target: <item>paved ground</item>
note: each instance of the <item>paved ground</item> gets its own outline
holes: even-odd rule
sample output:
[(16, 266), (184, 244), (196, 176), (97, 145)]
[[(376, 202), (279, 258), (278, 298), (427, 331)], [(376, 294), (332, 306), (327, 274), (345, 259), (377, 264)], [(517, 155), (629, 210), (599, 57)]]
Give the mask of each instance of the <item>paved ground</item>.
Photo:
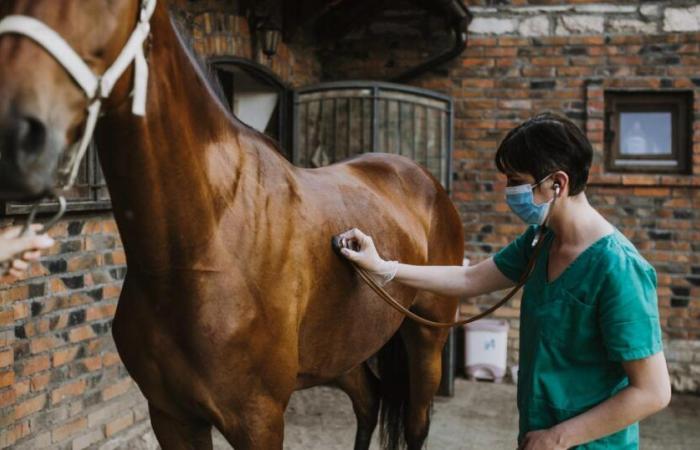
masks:
[[(438, 398), (435, 403), (433, 420), (427, 448), (440, 450), (503, 449), (507, 450), (514, 449), (517, 426), (517, 412), (515, 406), (515, 386), (472, 382), (459, 379), (456, 385), (456, 396), (450, 399)], [(354, 418), (349, 400), (342, 392), (330, 388), (320, 387), (296, 393), (291, 402), (286, 417), (285, 450), (319, 450), (352, 449), (355, 429)], [(641, 424), (641, 449), (678, 450), (700, 449), (700, 397), (675, 395), (669, 408)], [(228, 445), (217, 434), (216, 439), (216, 449), (229, 449)], [(372, 449), (379, 449), (376, 439)]]

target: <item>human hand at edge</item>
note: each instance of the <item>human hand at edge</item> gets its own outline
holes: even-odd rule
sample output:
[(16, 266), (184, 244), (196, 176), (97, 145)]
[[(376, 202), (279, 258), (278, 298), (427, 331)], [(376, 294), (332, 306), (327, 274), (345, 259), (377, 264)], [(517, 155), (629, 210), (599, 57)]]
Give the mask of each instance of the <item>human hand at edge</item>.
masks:
[[(30, 262), (35, 261), (41, 256), (41, 250), (51, 248), (54, 244), (54, 240), (45, 234), (41, 235), (32, 234), (41, 229), (41, 225), (32, 225), (29, 229), (33, 232), (27, 236), (19, 236), (23, 227), (12, 227), (0, 232), (0, 267), (5, 263), (9, 261), (9, 267), (6, 268), (6, 273), (14, 277), (20, 277), (28, 269)], [(0, 273), (2, 277), (5, 273)]]
[(362, 268), (372, 273), (381, 285), (384, 285), (392, 280), (396, 275), (399, 265), (397, 261), (384, 261), (378, 254), (372, 238), (356, 228), (354, 228), (341, 234), (340, 236), (341, 253), (348, 259), (352, 261)]

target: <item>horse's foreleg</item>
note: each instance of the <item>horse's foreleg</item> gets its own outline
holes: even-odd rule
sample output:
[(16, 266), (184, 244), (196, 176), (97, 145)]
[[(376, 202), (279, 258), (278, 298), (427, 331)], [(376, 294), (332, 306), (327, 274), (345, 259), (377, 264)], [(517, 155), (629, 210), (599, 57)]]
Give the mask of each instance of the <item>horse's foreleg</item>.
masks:
[(230, 423), (216, 424), (218, 428), (230, 444), (237, 450), (282, 450), (284, 435), (284, 413), (285, 405), (267, 396), (256, 395), (249, 397), (243, 406), (231, 412), (236, 415), (236, 420)]
[[(448, 334), (448, 330), (428, 328), (408, 320), (402, 325), (401, 334), (406, 346), (409, 369), (410, 388), (408, 408), (404, 427), (407, 446), (409, 450), (420, 450), (428, 435), (430, 423), (430, 411), (433, 399), (439, 387), (441, 379), (441, 360), (442, 350)], [(452, 319), (451, 315), (447, 314), (443, 311), (438, 314), (433, 307), (427, 308), (426, 305), (435, 306), (429, 299), (430, 295), (421, 292), (424, 303), (419, 301), (412, 309), (424, 317), (440, 321), (447, 321)], [(431, 301), (446, 302), (450, 300), (434, 297)]]
[(357, 427), (354, 450), (365, 450), (369, 449), (372, 435), (377, 424), (378, 415), (380, 403), (379, 390), (379, 381), (370, 370), (365, 362), (354, 369), (348, 372), (335, 381), (336, 385), (348, 395), (352, 402), (357, 421)]
[(178, 419), (173, 417), (149, 404), (149, 410), (150, 418), (153, 430), (160, 445), (163, 450), (209, 450), (213, 449), (211, 431), (211, 425), (203, 422)]

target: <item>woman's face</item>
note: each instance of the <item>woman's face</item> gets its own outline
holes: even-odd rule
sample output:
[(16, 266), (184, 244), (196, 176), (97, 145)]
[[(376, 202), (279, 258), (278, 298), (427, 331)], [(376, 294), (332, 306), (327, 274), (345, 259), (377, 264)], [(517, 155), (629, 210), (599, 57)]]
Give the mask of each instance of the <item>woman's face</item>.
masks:
[(553, 185), (555, 181), (553, 176), (549, 176), (537, 183), (537, 182), (532, 175), (525, 173), (515, 172), (506, 175), (506, 184), (508, 187), (528, 184), (533, 187), (533, 197), (536, 204), (541, 204), (550, 201), (554, 194)]

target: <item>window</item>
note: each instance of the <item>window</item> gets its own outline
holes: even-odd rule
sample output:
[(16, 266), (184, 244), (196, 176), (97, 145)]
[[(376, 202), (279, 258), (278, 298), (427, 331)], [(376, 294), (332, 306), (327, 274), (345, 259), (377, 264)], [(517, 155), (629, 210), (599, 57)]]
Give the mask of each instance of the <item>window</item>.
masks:
[[(100, 167), (94, 142), (89, 147), (79, 169), (78, 175), (73, 187), (69, 190), (62, 193), (68, 200), (67, 211), (106, 210), (111, 209), (111, 203), (104, 176)], [(0, 207), (0, 212), (6, 215), (27, 214), (32, 208), (34, 203), (8, 202), (1, 202)], [(53, 200), (45, 200), (40, 205), (39, 212), (52, 212), (57, 211), (57, 203)]]
[(265, 67), (250, 61), (228, 57), (210, 59), (209, 63), (211, 72), (215, 75), (220, 87), (219, 93), (234, 115), (242, 122), (272, 138), (279, 143), (285, 155), (289, 159), (291, 155), (289, 151), (289, 126), (287, 125), (288, 91), (285, 85), (271, 72)]
[(685, 173), (689, 170), (691, 130), (689, 119), (692, 108), (692, 92), (634, 92), (610, 91), (605, 93), (606, 116), (605, 143), (607, 169), (611, 171), (626, 172)]

